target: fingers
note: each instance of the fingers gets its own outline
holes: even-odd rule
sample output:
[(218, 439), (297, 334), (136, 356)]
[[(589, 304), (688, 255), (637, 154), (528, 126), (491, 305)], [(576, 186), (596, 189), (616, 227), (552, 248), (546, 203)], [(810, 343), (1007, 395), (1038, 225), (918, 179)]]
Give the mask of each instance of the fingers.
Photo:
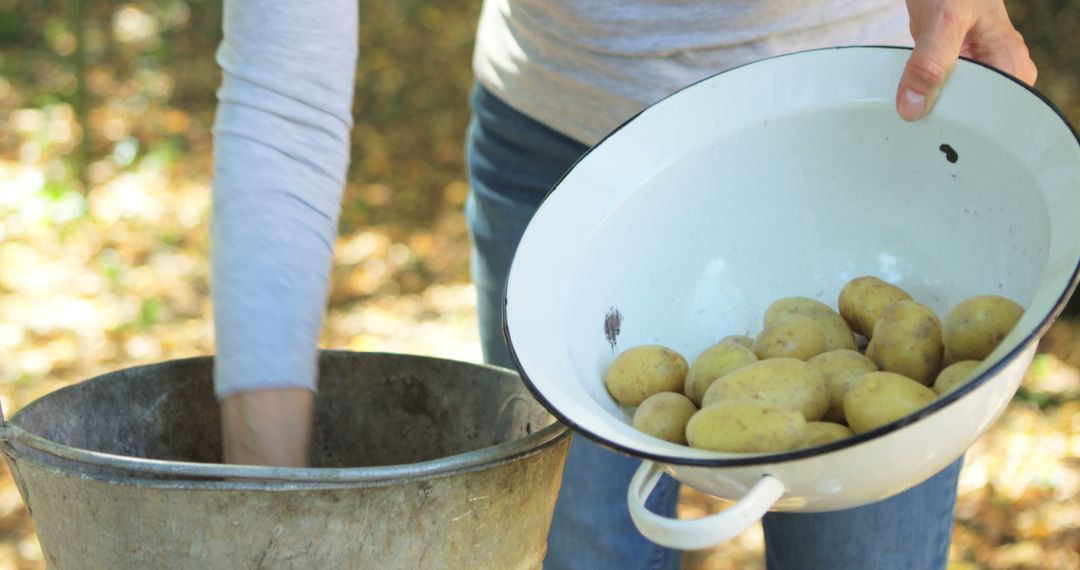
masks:
[(1019, 79), (1029, 85), (1034, 85), (1037, 78), (1037, 67), (1030, 57), (1030, 54), (1021, 34), (1012, 29), (1002, 32), (1002, 37), (992, 43), (988, 43), (981, 50), (972, 52), (972, 57), (981, 62), (1001, 70)]
[(908, 0), (910, 27), (915, 43), (915, 47), (906, 65), (897, 90), (896, 107), (899, 114), (905, 120), (914, 121), (924, 117), (933, 107), (959, 56), (964, 55), (1008, 73), (1030, 85), (1034, 84), (1038, 72), (1022, 37), (1013, 27), (1001, 0)]
[(905, 67), (898, 87), (896, 101), (897, 111), (904, 120), (913, 121), (920, 119), (931, 109), (942, 87), (955, 65), (967, 35), (973, 24), (973, 20), (968, 11), (953, 8), (947, 3), (934, 10), (919, 16), (927, 20), (916, 25), (913, 21), (912, 29), (921, 32), (915, 38), (915, 47)]

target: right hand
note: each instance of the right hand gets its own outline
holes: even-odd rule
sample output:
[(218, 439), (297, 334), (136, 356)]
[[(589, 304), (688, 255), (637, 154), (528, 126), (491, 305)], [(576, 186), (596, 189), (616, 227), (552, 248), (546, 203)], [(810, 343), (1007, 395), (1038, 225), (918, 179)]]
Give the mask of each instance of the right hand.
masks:
[(1037, 71), (1022, 37), (1012, 24), (1002, 0), (907, 0), (911, 33), (915, 41), (915, 47), (903, 73), (897, 92), (896, 103), (898, 112), (904, 120), (915, 121), (926, 115), (934, 105), (942, 88), (960, 56), (967, 56), (1008, 73), (1032, 86), (1037, 78)]

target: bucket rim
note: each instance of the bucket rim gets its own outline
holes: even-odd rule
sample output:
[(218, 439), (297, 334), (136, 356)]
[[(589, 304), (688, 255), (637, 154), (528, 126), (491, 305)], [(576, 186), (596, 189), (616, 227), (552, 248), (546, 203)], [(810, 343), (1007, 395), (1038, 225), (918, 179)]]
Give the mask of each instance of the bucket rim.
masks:
[[(563, 424), (556, 422), (524, 438), (452, 457), (459, 457), (504, 447), (496, 459), (469, 457), (453, 464), (431, 465), (441, 460), (404, 465), (352, 468), (279, 468), (237, 465), (219, 465), (224, 468), (238, 468), (235, 472), (224, 469), (214, 472), (200, 469), (205, 466), (214, 467), (218, 464), (174, 462), (112, 456), (137, 461), (139, 465), (94, 463), (77, 459), (62, 458), (76, 463), (93, 465), (102, 470), (92, 473), (78, 470), (58, 461), (45, 461), (39, 456), (32, 456), (23, 449), (24, 445), (14, 445), (12, 441), (4, 441), (0, 448), (14, 475), (26, 465), (62, 476), (135, 487), (174, 490), (224, 490), (276, 492), (351, 489), (372, 489), (398, 486), (430, 481), (492, 469), (546, 452), (571, 436), (572, 432)], [(200, 473), (182, 471), (172, 472), (171, 467), (195, 466)], [(533, 446), (511, 444), (533, 439), (538, 443)], [(59, 456), (45, 452), (47, 457), (54, 460)], [(166, 466), (150, 465), (151, 463), (170, 464)]]
[[(172, 488), (192, 488), (203, 487), (262, 490), (288, 490), (390, 486), (484, 470), (522, 459), (541, 452), (570, 436), (571, 430), (554, 416), (551, 424), (526, 436), (502, 443), (444, 457), (415, 463), (367, 467), (307, 468), (220, 464), (164, 460), (133, 457), (90, 450), (66, 445), (27, 431), (18, 425), (19, 416), (37, 402), (57, 392), (77, 389), (87, 383), (104, 381), (115, 375), (158, 367), (211, 362), (213, 355), (204, 355), (124, 368), (93, 377), (49, 393), (26, 405), (0, 428), (0, 451), (14, 461), (35, 463), (60, 473), (113, 482), (120, 480), (140, 486)], [(445, 358), (397, 353), (338, 350), (320, 350), (320, 359), (362, 354), (382, 357), (432, 360), (457, 365), (464, 365), (517, 375), (512, 369)], [(65, 463), (89, 465), (101, 469), (103, 474), (95, 475), (70, 468)], [(47, 458), (63, 460), (52, 462), (32, 456), (20, 448), (34, 449)]]

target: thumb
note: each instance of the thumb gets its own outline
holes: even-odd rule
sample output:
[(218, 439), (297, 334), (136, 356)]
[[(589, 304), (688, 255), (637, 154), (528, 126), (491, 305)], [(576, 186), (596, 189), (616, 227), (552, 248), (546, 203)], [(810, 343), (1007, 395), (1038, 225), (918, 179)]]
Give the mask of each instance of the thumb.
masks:
[(908, 121), (915, 121), (925, 116), (933, 106), (943, 85), (955, 66), (970, 25), (965, 23), (962, 18), (945, 11), (941, 15), (934, 18), (915, 39), (915, 46), (903, 72), (896, 95), (896, 105), (899, 116)]

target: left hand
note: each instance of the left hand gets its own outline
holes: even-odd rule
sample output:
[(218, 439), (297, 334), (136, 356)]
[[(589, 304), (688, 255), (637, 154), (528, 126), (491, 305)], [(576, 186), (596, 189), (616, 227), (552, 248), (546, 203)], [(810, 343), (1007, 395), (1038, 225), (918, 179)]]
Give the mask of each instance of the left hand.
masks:
[(961, 54), (1004, 71), (1031, 85), (1036, 81), (1037, 71), (1021, 34), (1013, 27), (1002, 0), (907, 0), (911, 33), (915, 41), (915, 47), (905, 68), (896, 95), (897, 111), (903, 119), (910, 121), (918, 120), (927, 114), (936, 101), (941, 89)]

